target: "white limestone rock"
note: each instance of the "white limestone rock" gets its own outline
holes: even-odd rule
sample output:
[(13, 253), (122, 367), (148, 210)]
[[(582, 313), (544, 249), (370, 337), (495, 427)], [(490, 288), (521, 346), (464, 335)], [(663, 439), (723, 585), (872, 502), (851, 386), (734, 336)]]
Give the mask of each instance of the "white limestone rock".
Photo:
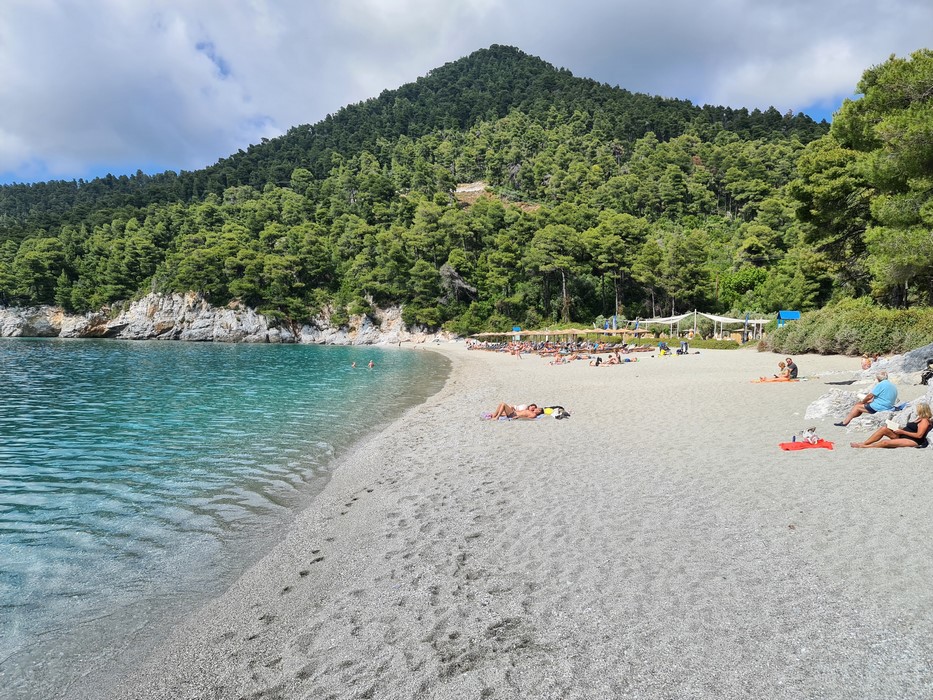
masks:
[(65, 314), (61, 308), (48, 306), (25, 309), (0, 309), (0, 336), (57, 336), (73, 338), (113, 338), (131, 340), (183, 340), (191, 342), (304, 343), (343, 345), (359, 345), (417, 343), (438, 339), (449, 339), (449, 335), (432, 333), (422, 328), (408, 329), (402, 320), (402, 307), (393, 307), (365, 315), (351, 317), (348, 325), (339, 327), (332, 326), (332, 310), (326, 309), (311, 323), (294, 329), (274, 321), (235, 301), (223, 308), (213, 306), (197, 293), (182, 294), (150, 294), (134, 302), (118, 304), (95, 313), (76, 315)]
[(19, 308), (0, 308), (0, 337), (55, 337), (59, 335), (64, 314), (59, 308), (47, 306)]

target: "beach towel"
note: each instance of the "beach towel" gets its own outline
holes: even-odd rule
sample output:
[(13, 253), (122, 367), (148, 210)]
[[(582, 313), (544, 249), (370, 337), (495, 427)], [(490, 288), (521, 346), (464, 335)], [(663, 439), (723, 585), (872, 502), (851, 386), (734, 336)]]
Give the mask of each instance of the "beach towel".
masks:
[(777, 383), (796, 382), (800, 381), (799, 379), (785, 378), (765, 378), (764, 377), (760, 378), (751, 380), (752, 383)]
[(832, 450), (834, 443), (823, 439), (821, 439), (815, 443), (811, 443), (804, 441), (784, 442), (779, 444), (780, 450), (790, 451), (814, 448), (824, 448)]

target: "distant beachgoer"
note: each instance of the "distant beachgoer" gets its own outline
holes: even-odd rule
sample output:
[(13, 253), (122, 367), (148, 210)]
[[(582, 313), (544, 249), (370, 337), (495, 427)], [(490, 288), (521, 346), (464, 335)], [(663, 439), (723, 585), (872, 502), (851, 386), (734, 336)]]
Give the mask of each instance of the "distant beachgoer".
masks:
[(862, 370), (869, 370), (872, 364), (872, 359), (867, 353), (862, 355), (861, 362), (861, 366), (860, 364)]
[(854, 448), (886, 448), (909, 447), (927, 447), (929, 443), (927, 436), (931, 427), (931, 410), (928, 403), (918, 403), (917, 408), (917, 420), (908, 422), (902, 429), (892, 429), (885, 426), (880, 428), (862, 443), (854, 442), (849, 444)]
[(887, 371), (880, 371), (875, 375), (878, 382), (866, 396), (858, 401), (844, 420), (833, 424), (840, 427), (846, 427), (852, 419), (864, 413), (874, 414), (879, 411), (888, 411), (892, 410), (897, 401), (897, 387), (889, 380)]
[(928, 387), (933, 379), (933, 358), (928, 358), (926, 361), (926, 369), (923, 370), (920, 375), (920, 384)]
[(356, 362), (354, 360), (351, 364), (352, 369), (353, 368), (356, 368), (357, 366)]
[(776, 378), (781, 378), (785, 379), (790, 378), (790, 373), (786, 366), (785, 362), (779, 360), (778, 365), (779, 372), (773, 376)]
[(375, 368), (374, 367), (374, 361), (370, 360), (368, 364), (368, 368), (371, 369)]
[(798, 376), (798, 367), (790, 357), (787, 357), (785, 361), (786, 363), (786, 369), (788, 373), (788, 377), (795, 380)]
[(543, 409), (539, 408), (536, 404), (530, 404), (526, 407), (522, 406), (513, 406), (503, 402), (499, 404), (491, 415), (491, 419), (497, 419), (501, 417), (505, 417), (510, 419), (523, 418), (535, 418), (543, 413)]

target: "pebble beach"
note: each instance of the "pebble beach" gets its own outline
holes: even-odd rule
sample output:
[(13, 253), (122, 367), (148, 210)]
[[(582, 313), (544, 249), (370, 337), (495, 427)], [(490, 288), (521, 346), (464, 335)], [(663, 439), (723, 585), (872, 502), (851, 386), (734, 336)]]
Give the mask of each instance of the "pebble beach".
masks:
[[(803, 382), (759, 384), (751, 380), (772, 373), (780, 356), (748, 350), (704, 350), (684, 356), (639, 355), (639, 362), (593, 368), (583, 361), (553, 367), (542, 357), (478, 351), (453, 342), (415, 350), (441, 352), (453, 361), (445, 388), (341, 457), (326, 488), (294, 522), (281, 542), (219, 597), (185, 620), (143, 664), (117, 679), (90, 679), (77, 697), (148, 698), (509, 698), (933, 698), (933, 450), (853, 450), (848, 442), (867, 437), (868, 431), (804, 419), (807, 406), (858, 369), (858, 358), (810, 356), (795, 357)], [(566, 420), (490, 421), (480, 417), (501, 402), (564, 406), (572, 416)], [(835, 449), (780, 450), (778, 445), (812, 425)], [(904, 401), (924, 394), (927, 387), (899, 384)]]

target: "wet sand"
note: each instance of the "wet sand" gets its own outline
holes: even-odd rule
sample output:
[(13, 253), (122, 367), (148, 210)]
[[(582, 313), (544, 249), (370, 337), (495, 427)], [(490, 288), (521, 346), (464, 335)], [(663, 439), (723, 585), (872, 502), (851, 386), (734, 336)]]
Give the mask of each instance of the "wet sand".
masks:
[[(857, 370), (857, 358), (796, 357), (806, 382), (757, 385), (750, 380), (773, 371), (779, 356), (750, 350), (706, 351), (684, 357), (640, 357), (636, 364), (594, 368), (582, 362), (556, 367), (533, 355), (522, 359), (450, 345), (437, 348), (453, 359), (453, 373), (442, 391), (342, 459), (325, 491), (296, 519), (287, 537), (220, 597), (189, 618), (149, 659), (112, 690), (115, 698), (917, 698), (933, 696), (933, 463), (933, 450), (853, 450), (847, 444), (868, 434), (802, 418), (808, 404), (848, 375), (823, 373)], [(480, 415), (502, 401), (565, 406), (570, 420), (482, 421)], [(784, 452), (776, 446), (811, 424), (837, 448)], [(901, 399), (915, 398), (925, 387), (901, 386)]]

